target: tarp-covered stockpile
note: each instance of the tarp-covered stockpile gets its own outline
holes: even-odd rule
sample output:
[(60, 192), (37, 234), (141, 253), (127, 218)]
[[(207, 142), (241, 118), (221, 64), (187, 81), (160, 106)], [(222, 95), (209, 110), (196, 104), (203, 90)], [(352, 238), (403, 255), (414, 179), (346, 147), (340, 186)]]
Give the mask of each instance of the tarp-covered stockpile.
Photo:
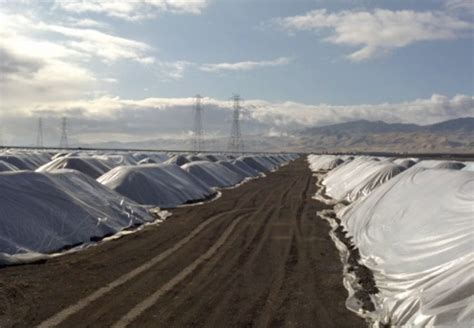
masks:
[(10, 164), (21, 170), (34, 170), (41, 166), (49, 161), (51, 157), (49, 153), (43, 152), (31, 152), (20, 150), (8, 150), (0, 153), (0, 161), (2, 161)]
[(169, 159), (169, 155), (162, 153), (151, 153), (140, 152), (132, 154), (133, 158), (140, 164), (151, 163), (162, 163)]
[(322, 155), (309, 155), (308, 157), (308, 161), (310, 165), (310, 169), (314, 172), (331, 170), (338, 166), (342, 164), (346, 161), (346, 158), (338, 156), (328, 155), (320, 156)]
[(413, 168), (377, 188), (364, 199), (355, 203), (339, 213), (342, 222), (358, 248), (361, 256), (360, 262), (372, 270), (380, 293), (376, 295), (377, 317), (380, 322), (396, 326), (419, 327), (433, 326), (452, 327), (471, 327), (474, 320), (473, 286), (474, 282), (474, 172), (442, 169)]
[[(378, 293), (370, 295), (375, 305), (375, 311), (365, 315), (372, 319), (375, 326), (383, 325), (414, 327), (438, 326), (443, 327), (471, 327), (474, 319), (473, 291), (474, 277), (472, 273), (474, 269), (474, 172), (469, 170), (471, 163), (409, 159), (399, 159), (391, 160), (361, 156), (336, 168), (321, 178), (333, 197), (353, 201), (351, 205), (338, 209), (337, 214), (343, 227), (360, 255), (359, 264), (368, 268), (373, 274)], [(390, 165), (404, 166), (405, 171), (390, 179), (379, 180), (374, 187), (367, 188), (367, 177)], [(358, 286), (348, 286), (358, 281), (345, 276), (345, 285), (350, 291)], [(348, 302), (349, 308), (358, 311), (358, 303)], [(363, 191), (363, 197), (355, 197), (354, 192)]]
[(255, 170), (262, 173), (267, 173), (273, 170), (275, 166), (275, 165), (267, 160), (262, 156), (242, 156), (237, 159), (243, 162)]
[(469, 165), (469, 162), (450, 161), (444, 160), (423, 160), (416, 163), (415, 167), (420, 168), (424, 168), (443, 169), (447, 169), (460, 170), (466, 167), (466, 165)]
[[(226, 161), (219, 161), (216, 163), (225, 167), (229, 170), (232, 171), (237, 174), (239, 181), (240, 182), (244, 180), (249, 178), (254, 177), (253, 173), (249, 172), (238, 167), (234, 164), (232, 162)], [(256, 176), (259, 174), (255, 175)]]
[(125, 228), (153, 220), (145, 208), (105, 187), (93, 179), (81, 173), (71, 170), (58, 170), (53, 173), (42, 173), (25, 171), (4, 173), (0, 174), (0, 263), (15, 261), (15, 256), (11, 257), (6, 255), (14, 255), (34, 253), (48, 253), (60, 250), (64, 248), (91, 241), (117, 232)]
[(384, 183), (405, 170), (406, 168), (400, 165), (396, 164), (389, 160), (381, 160), (377, 158), (367, 157), (358, 157), (351, 161), (337, 167), (328, 173), (322, 182), (326, 187), (326, 193), (335, 200), (352, 202), (367, 195), (378, 186)]
[(164, 162), (166, 164), (174, 164), (180, 166), (190, 162), (191, 161), (187, 159), (186, 156), (182, 155), (175, 155), (173, 156)]
[(215, 193), (212, 189), (196, 178), (176, 165), (172, 164), (148, 164), (136, 166), (121, 166), (113, 169), (97, 179), (100, 183), (141, 204), (154, 205), (167, 208), (175, 207), (182, 204), (207, 199)]
[(245, 172), (248, 176), (255, 177), (261, 176), (262, 174), (263, 173), (250, 166), (246, 163), (243, 161), (239, 159), (238, 159), (231, 162), (234, 166), (240, 169)]
[(113, 167), (108, 163), (109, 161), (105, 159), (94, 157), (59, 157), (44, 165), (37, 169), (38, 172), (51, 172), (55, 170), (62, 169), (72, 169), (83, 173), (95, 179), (107, 172)]
[(0, 160), (0, 172), (18, 171), (19, 169), (15, 166), (14, 165), (9, 163), (2, 160)]
[(223, 188), (232, 186), (237, 184), (244, 180), (247, 177), (241, 175), (235, 171), (230, 169), (223, 165), (217, 162), (203, 161), (195, 161), (197, 162), (192, 162), (182, 165), (181, 168), (200, 180), (208, 186), (214, 188)]

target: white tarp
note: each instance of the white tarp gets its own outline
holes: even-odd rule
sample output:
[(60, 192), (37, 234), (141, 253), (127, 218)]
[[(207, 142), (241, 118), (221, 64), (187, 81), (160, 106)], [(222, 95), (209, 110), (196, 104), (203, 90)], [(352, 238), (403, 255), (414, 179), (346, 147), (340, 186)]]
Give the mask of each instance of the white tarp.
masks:
[(174, 164), (180, 166), (190, 162), (184, 155), (175, 155), (173, 156), (164, 162), (164, 164)]
[(314, 172), (316, 172), (322, 170), (324, 171), (331, 170), (345, 162), (345, 159), (339, 156), (331, 155), (309, 155), (308, 157), (308, 161), (310, 165), (310, 169)]
[(256, 156), (243, 156), (238, 158), (238, 160), (242, 161), (253, 169), (261, 173), (266, 173), (270, 172), (273, 168), (273, 165), (271, 165), (267, 162), (263, 161), (259, 158)]
[(221, 188), (230, 187), (237, 184), (242, 181), (245, 177), (240, 175), (234, 171), (229, 170), (227, 167), (216, 162), (204, 161), (195, 161), (197, 162), (192, 162), (182, 165), (181, 168), (200, 180), (204, 183), (210, 187), (215, 188)]
[(244, 161), (238, 159), (231, 162), (236, 167), (240, 169), (250, 176), (255, 177), (261, 176), (262, 173), (260, 171), (256, 170), (250, 166), (245, 163)]
[(362, 264), (372, 270), (380, 293), (376, 296), (378, 316), (381, 322), (397, 326), (422, 327), (430, 326), (463, 327), (471, 327), (474, 319), (474, 251), (474, 172), (454, 170), (412, 168), (380, 186), (367, 196), (339, 213), (340, 218), (359, 250)]
[(231, 162), (227, 161), (218, 161), (217, 164), (221, 165), (232, 171), (238, 175), (239, 182), (251, 177), (253, 177), (253, 175), (249, 172), (247, 172), (238, 167)]
[(188, 202), (206, 199), (214, 193), (209, 187), (187, 172), (181, 169), (179, 166), (171, 164), (146, 164), (137, 166), (121, 166), (113, 169), (97, 179), (100, 183), (141, 204), (152, 205), (168, 208), (175, 207)]
[(18, 254), (34, 252), (39, 253), (50, 253), (61, 249), (65, 247), (88, 242), (93, 238), (100, 238), (117, 232), (125, 228), (153, 220), (146, 209), (120, 195), (81, 173), (71, 170), (59, 170), (52, 173), (41, 173), (26, 171), (0, 173), (0, 261), (5, 260), (5, 254)]
[(140, 163), (141, 162), (142, 164), (146, 162), (151, 163), (162, 163), (169, 159), (169, 155), (162, 153), (150, 152), (140, 152), (136, 153), (131, 154), (135, 160)]
[(12, 164), (9, 163), (2, 160), (0, 160), (0, 172), (16, 171), (20, 170), (17, 167)]
[(21, 170), (34, 170), (41, 166), (49, 161), (51, 156), (45, 152), (38, 152), (19, 150), (8, 150), (0, 153), (0, 160), (11, 164)]
[(62, 169), (73, 169), (83, 173), (95, 179), (112, 169), (112, 167), (109, 163), (109, 160), (98, 157), (59, 157), (49, 162), (37, 169), (38, 172), (51, 172), (55, 170)]
[(405, 170), (405, 167), (396, 164), (389, 160), (381, 160), (377, 158), (367, 157), (358, 157), (346, 164), (338, 166), (333, 170), (329, 172), (323, 183), (326, 187), (326, 193), (335, 200), (352, 202), (367, 195), (378, 186), (391, 179), (391, 178)]

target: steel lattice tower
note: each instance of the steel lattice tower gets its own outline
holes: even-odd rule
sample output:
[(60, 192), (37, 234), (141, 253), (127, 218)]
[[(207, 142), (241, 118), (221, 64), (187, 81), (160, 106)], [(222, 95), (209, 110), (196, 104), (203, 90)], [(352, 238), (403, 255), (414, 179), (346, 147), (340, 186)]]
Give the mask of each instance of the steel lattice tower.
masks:
[(192, 146), (194, 151), (198, 152), (203, 150), (203, 133), (202, 114), (202, 110), (201, 101), (202, 97), (199, 94), (195, 96), (195, 97), (194, 122), (193, 131), (194, 135), (193, 142)]
[(233, 95), (232, 99), (233, 101), (233, 117), (230, 137), (229, 140), (227, 150), (231, 152), (243, 152), (244, 147), (241, 134), (240, 123), (240, 101), (241, 99), (239, 95)]
[(40, 116), (38, 119), (37, 134), (36, 143), (36, 147), (41, 148), (44, 146), (43, 137), (43, 124), (42, 119)]
[(68, 148), (69, 144), (68, 146), (67, 126), (67, 119), (68, 118), (64, 117), (62, 119), (62, 131), (59, 146), (61, 148)]

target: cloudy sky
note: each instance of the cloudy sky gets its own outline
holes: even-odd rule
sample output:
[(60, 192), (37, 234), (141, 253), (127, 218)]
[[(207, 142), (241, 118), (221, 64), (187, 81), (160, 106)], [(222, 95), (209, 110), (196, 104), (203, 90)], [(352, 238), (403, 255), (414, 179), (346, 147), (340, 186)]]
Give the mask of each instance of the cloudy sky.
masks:
[(474, 116), (474, 41), (474, 2), (470, 0), (371, 0), (55, 0), (0, 0), (0, 121), (4, 142), (10, 144), (34, 144), (38, 116), (42, 117), (46, 142), (51, 145), (58, 144), (59, 118), (67, 115), (71, 137), (82, 142), (144, 140), (157, 137), (188, 137), (192, 128), (194, 94), (204, 95), (204, 129), (211, 135), (226, 135), (230, 129), (231, 107), (230, 98), (234, 92), (243, 96), (243, 133), (284, 133), (305, 127), (364, 119), (427, 124), (458, 117)]

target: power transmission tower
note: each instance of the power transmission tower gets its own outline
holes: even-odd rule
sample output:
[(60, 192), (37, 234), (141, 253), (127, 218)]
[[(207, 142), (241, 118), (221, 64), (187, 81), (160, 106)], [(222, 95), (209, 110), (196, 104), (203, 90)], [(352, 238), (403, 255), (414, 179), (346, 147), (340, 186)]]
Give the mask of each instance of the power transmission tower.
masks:
[(241, 99), (239, 95), (233, 95), (232, 99), (233, 101), (233, 117), (230, 137), (229, 140), (227, 150), (231, 152), (243, 152), (244, 147), (241, 134), (240, 123), (240, 101)]
[(68, 148), (68, 144), (67, 127), (67, 119), (68, 118), (64, 117), (62, 119), (62, 125), (61, 129), (62, 131), (59, 146), (61, 148)]
[(44, 146), (43, 137), (43, 122), (41, 117), (39, 117), (38, 120), (37, 134), (36, 143), (36, 147), (41, 148)]
[(194, 134), (193, 143), (193, 150), (197, 152), (202, 151), (203, 149), (203, 132), (202, 115), (202, 111), (201, 100), (202, 98), (199, 94), (195, 96), (196, 102), (195, 101), (194, 118), (194, 123), (193, 130)]

